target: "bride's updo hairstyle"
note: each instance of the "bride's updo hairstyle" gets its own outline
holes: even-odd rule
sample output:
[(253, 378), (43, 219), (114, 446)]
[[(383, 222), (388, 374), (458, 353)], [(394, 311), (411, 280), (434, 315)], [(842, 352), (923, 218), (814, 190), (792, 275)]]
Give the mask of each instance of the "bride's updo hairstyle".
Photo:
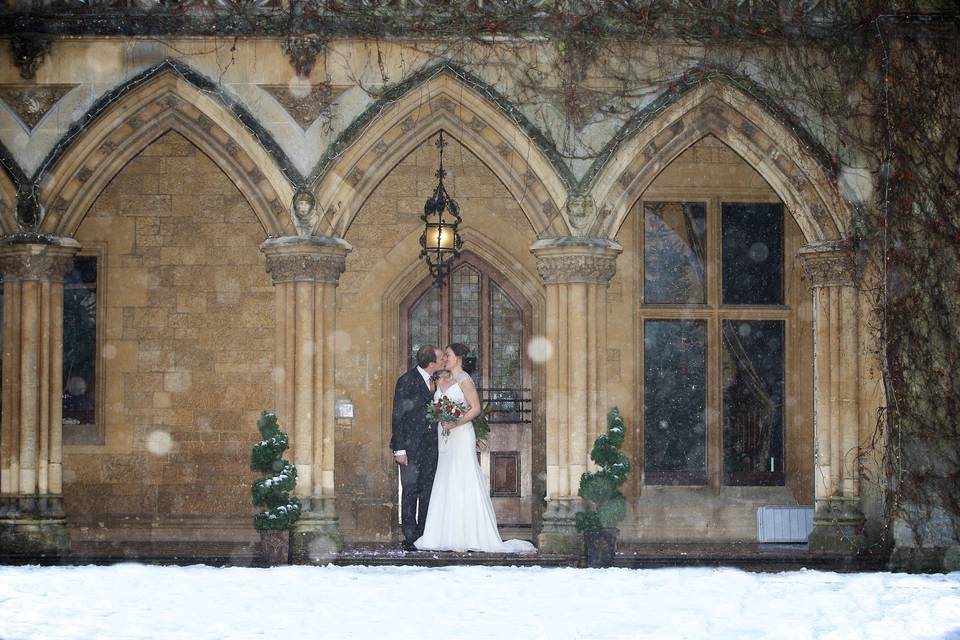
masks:
[(465, 372), (472, 375), (476, 363), (474, 359), (467, 359), (467, 355), (471, 352), (470, 348), (464, 344), (460, 343), (453, 343), (447, 346), (457, 357), (462, 358), (462, 367)]

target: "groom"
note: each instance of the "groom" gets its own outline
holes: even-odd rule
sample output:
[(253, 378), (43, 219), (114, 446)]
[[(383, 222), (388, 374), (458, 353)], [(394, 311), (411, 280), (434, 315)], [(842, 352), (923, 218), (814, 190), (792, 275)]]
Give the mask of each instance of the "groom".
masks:
[(394, 453), (394, 461), (399, 465), (402, 491), (401, 508), (401, 525), (404, 538), (402, 545), (404, 550), (415, 551), (414, 543), (423, 533), (432, 486), (437, 467), (438, 451), (436, 424), (428, 422), (426, 411), (436, 388), (431, 375), (440, 369), (441, 351), (432, 345), (424, 345), (419, 348), (416, 355), (417, 366), (400, 376), (396, 384), (392, 415), (392, 435), (390, 446)]

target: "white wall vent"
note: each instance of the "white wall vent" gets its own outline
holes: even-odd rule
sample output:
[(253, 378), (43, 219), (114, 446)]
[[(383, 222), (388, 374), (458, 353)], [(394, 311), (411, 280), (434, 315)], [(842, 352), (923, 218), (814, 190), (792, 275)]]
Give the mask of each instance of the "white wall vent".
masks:
[(782, 505), (768, 505), (757, 508), (757, 529), (758, 543), (805, 543), (813, 527), (813, 507)]

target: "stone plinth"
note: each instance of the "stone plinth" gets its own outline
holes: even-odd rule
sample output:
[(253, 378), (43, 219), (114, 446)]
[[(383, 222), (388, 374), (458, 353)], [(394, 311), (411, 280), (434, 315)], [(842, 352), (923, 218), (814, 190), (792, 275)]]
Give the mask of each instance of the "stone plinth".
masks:
[(859, 496), (839, 497), (817, 498), (812, 531), (808, 538), (808, 546), (810, 551), (817, 554), (850, 556), (860, 554), (865, 545), (863, 530), (865, 519), (860, 507)]

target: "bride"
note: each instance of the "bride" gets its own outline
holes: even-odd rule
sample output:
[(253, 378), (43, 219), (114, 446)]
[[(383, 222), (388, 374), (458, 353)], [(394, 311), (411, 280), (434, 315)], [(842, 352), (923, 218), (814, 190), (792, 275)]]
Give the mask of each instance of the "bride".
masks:
[(536, 548), (529, 542), (521, 540), (502, 541), (498, 531), (496, 517), (485, 478), (476, 456), (476, 441), (472, 420), (480, 414), (481, 406), (477, 389), (470, 376), (463, 369), (463, 359), (470, 349), (463, 344), (455, 343), (445, 348), (442, 365), (448, 372), (447, 376), (440, 379), (434, 401), (443, 396), (467, 406), (467, 412), (458, 422), (441, 424), (450, 434), (446, 436), (438, 429), (439, 457), (423, 535), (414, 544), (420, 550), (475, 551), (509, 553), (534, 553)]

